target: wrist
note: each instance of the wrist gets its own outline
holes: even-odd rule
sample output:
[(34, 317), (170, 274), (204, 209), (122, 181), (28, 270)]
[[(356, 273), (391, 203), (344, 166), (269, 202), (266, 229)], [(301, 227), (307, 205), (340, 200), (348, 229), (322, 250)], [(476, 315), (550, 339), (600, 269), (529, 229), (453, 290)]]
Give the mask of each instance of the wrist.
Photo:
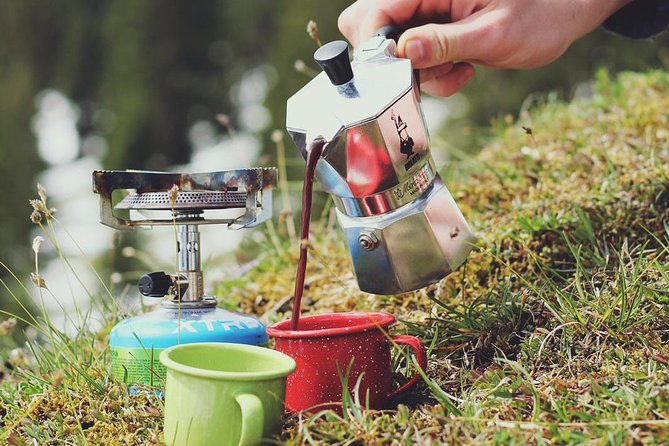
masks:
[(623, 7), (632, 2), (634, 0), (614, 0), (609, 2), (604, 2), (604, 6), (609, 8), (604, 19), (605, 20)]
[(632, 2), (634, 0), (579, 0), (587, 17), (591, 18), (590, 22), (592, 26), (591, 30), (601, 25), (603, 22), (617, 11), (626, 5)]
[[(572, 43), (581, 38), (603, 24), (605, 20), (627, 4), (633, 0), (572, 0), (571, 18), (577, 26), (572, 27), (573, 32), (571, 40)], [(556, 0), (560, 2), (565, 0)]]

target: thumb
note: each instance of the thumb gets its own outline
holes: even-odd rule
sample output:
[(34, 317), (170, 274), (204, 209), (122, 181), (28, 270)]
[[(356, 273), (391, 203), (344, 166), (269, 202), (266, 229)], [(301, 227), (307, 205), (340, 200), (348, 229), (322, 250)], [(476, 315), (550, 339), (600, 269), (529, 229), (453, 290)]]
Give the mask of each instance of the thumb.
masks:
[(485, 36), (480, 21), (473, 16), (460, 22), (444, 24), (429, 24), (407, 30), (401, 37), (398, 43), (398, 56), (410, 59), (414, 68), (428, 68), (451, 62), (470, 60), (484, 60), (483, 54)]

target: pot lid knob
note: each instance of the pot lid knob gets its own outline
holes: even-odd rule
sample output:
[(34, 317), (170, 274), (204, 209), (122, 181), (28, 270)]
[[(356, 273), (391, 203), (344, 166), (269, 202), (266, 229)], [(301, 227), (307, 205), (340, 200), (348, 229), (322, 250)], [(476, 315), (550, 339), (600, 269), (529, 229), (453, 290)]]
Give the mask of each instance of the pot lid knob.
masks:
[(348, 45), (346, 41), (339, 40), (327, 43), (318, 49), (314, 54), (314, 59), (326, 73), (332, 83), (337, 86), (345, 84), (353, 79), (353, 73), (350, 60), (349, 61)]

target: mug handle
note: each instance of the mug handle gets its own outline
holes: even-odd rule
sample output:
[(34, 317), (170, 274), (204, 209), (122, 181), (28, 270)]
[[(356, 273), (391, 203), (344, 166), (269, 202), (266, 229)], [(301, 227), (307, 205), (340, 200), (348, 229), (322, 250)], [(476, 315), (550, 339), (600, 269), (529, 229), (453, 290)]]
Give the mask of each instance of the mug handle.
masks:
[[(427, 367), (427, 361), (425, 348), (418, 338), (406, 335), (395, 335), (390, 337), (393, 343), (409, 346), (413, 351), (417, 362), (420, 368), (424, 371)], [(389, 399), (394, 397), (404, 392), (414, 386), (420, 378), (420, 374), (417, 372), (409, 381), (397, 389), (391, 392), (388, 396)]]
[(262, 438), (264, 426), (264, 413), (261, 400), (254, 394), (245, 393), (236, 396), (235, 398), (240, 407), (242, 420), (241, 429), (241, 434), (238, 446), (250, 446), (260, 444)]

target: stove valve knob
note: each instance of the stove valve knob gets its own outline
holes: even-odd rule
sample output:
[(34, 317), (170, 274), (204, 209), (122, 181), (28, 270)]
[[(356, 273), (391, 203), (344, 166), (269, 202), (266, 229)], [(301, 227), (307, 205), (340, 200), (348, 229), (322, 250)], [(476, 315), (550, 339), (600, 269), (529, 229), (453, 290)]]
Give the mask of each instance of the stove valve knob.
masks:
[(168, 293), (172, 283), (172, 277), (162, 272), (154, 272), (145, 275), (140, 278), (138, 285), (139, 290), (142, 295), (150, 297), (163, 297)]

